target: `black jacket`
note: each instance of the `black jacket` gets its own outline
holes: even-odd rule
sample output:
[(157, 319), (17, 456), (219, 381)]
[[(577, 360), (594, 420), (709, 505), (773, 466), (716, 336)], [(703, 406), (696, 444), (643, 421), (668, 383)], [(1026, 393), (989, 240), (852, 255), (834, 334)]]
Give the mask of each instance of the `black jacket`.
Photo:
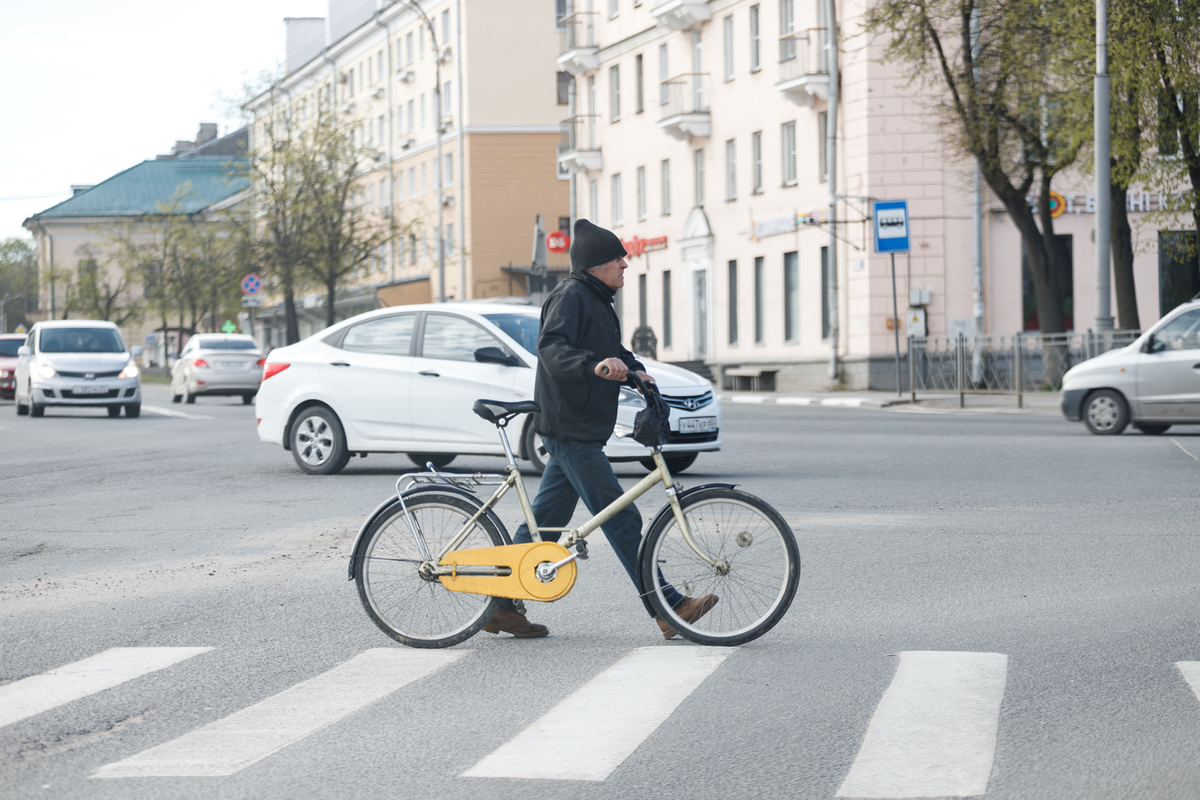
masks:
[(621, 384), (596, 376), (593, 371), (599, 362), (610, 357), (620, 358), (631, 369), (646, 369), (621, 343), (620, 324), (612, 305), (614, 292), (592, 275), (572, 275), (557, 285), (548, 296), (542, 309), (539, 335), (535, 398), (542, 411), (534, 418), (537, 433), (561, 440), (606, 442), (613, 433)]

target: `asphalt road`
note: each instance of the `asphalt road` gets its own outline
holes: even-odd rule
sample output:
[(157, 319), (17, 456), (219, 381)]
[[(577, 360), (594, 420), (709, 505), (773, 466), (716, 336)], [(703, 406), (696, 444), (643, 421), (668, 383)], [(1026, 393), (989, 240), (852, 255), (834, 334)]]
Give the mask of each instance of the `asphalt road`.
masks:
[[(575, 713), (579, 733), (624, 713), (647, 716), (662, 682), (620, 670), (659, 657), (685, 673), (699, 647), (662, 640), (605, 542), (597, 540), (573, 593), (554, 605), (531, 605), (530, 617), (551, 627), (548, 639), (524, 640), (482, 634), (453, 650), (467, 653), (390, 687), (387, 670), (352, 671), (365, 658), (400, 662), (424, 654), (398, 646), (370, 624), (346, 575), (348, 551), (359, 524), (409, 466), (405, 457), (373, 455), (328, 478), (302, 475), (286, 452), (256, 440), (252, 409), (222, 398), (172, 406), (163, 386), (147, 386), (140, 420), (49, 408), (44, 419), (17, 418), (9, 402), (0, 405), (0, 688), (59, 686), (63, 667), (121, 648), (178, 648), (178, 661), (0, 727), (0, 797), (175, 798), (421, 797), (456, 798), (832, 797), (856, 786), (847, 776), (920, 782), (923, 766), (887, 760), (930, 732), (921, 721), (940, 696), (965, 715), (933, 772), (982, 774), (988, 798), (1188, 798), (1200, 796), (1200, 703), (1176, 663), (1200, 661), (1200, 513), (1200, 427), (1174, 429), (1165, 436), (1094, 437), (1056, 417), (810, 407), (725, 405), (725, 451), (702, 457), (681, 480), (734, 482), (777, 506), (796, 531), (804, 567), (793, 609), (772, 633), (738, 649), (684, 687), (660, 720), (610, 731), (573, 760), (586, 768), (609, 758), (605, 779), (462, 777), (518, 736), (554, 749), (543, 722)], [(270, 754), (223, 777), (91, 777), (158, 746), (194, 742), (197, 729), (223, 725), (285, 691), (272, 716), (252, 719), (243, 735)], [(904, 673), (924, 650), (967, 659), (960, 685), (938, 675)], [(350, 709), (323, 727), (312, 697)], [(346, 699), (376, 678), (385, 684), (378, 697), (357, 703)], [(455, 468), (495, 470), (501, 461), (481, 458), (456, 461)], [(270, 735), (318, 728), (272, 749)], [(637, 465), (620, 465), (617, 472), (629, 485), (644, 473)], [(647, 519), (662, 500), (652, 492), (639, 505)]]

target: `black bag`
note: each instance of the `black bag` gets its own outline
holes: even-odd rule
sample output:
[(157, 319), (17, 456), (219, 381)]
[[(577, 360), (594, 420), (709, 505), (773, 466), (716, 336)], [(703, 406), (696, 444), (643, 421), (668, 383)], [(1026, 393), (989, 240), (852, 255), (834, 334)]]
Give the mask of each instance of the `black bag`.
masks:
[(670, 408), (654, 386), (643, 383), (634, 373), (630, 372), (630, 378), (642, 392), (647, 406), (636, 414), (634, 423), (633, 438), (646, 447), (660, 447), (666, 443), (670, 434)]

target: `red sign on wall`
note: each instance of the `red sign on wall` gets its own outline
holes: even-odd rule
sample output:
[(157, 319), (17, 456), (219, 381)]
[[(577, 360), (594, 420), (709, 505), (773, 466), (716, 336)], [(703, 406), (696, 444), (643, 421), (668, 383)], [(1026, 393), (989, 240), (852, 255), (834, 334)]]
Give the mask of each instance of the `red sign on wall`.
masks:
[(622, 240), (622, 244), (628, 252), (630, 256), (639, 256), (647, 252), (666, 249), (667, 245), (667, 237), (665, 236), (649, 239), (643, 239), (635, 236), (629, 240)]
[(565, 232), (559, 231), (553, 231), (547, 234), (546, 241), (546, 245), (548, 250), (553, 253), (562, 253), (568, 251), (570, 244), (570, 238)]

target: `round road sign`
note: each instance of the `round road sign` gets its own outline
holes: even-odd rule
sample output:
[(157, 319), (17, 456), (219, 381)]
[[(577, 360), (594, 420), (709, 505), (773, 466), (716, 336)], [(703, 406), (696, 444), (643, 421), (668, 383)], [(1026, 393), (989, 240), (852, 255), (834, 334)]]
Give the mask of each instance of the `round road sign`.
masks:
[(244, 294), (249, 295), (256, 295), (260, 293), (262, 288), (262, 279), (256, 274), (252, 273), (245, 276), (241, 282), (241, 289)]
[(565, 232), (559, 231), (553, 231), (548, 234), (546, 240), (546, 245), (548, 250), (553, 253), (562, 253), (568, 251), (570, 244), (570, 238)]

